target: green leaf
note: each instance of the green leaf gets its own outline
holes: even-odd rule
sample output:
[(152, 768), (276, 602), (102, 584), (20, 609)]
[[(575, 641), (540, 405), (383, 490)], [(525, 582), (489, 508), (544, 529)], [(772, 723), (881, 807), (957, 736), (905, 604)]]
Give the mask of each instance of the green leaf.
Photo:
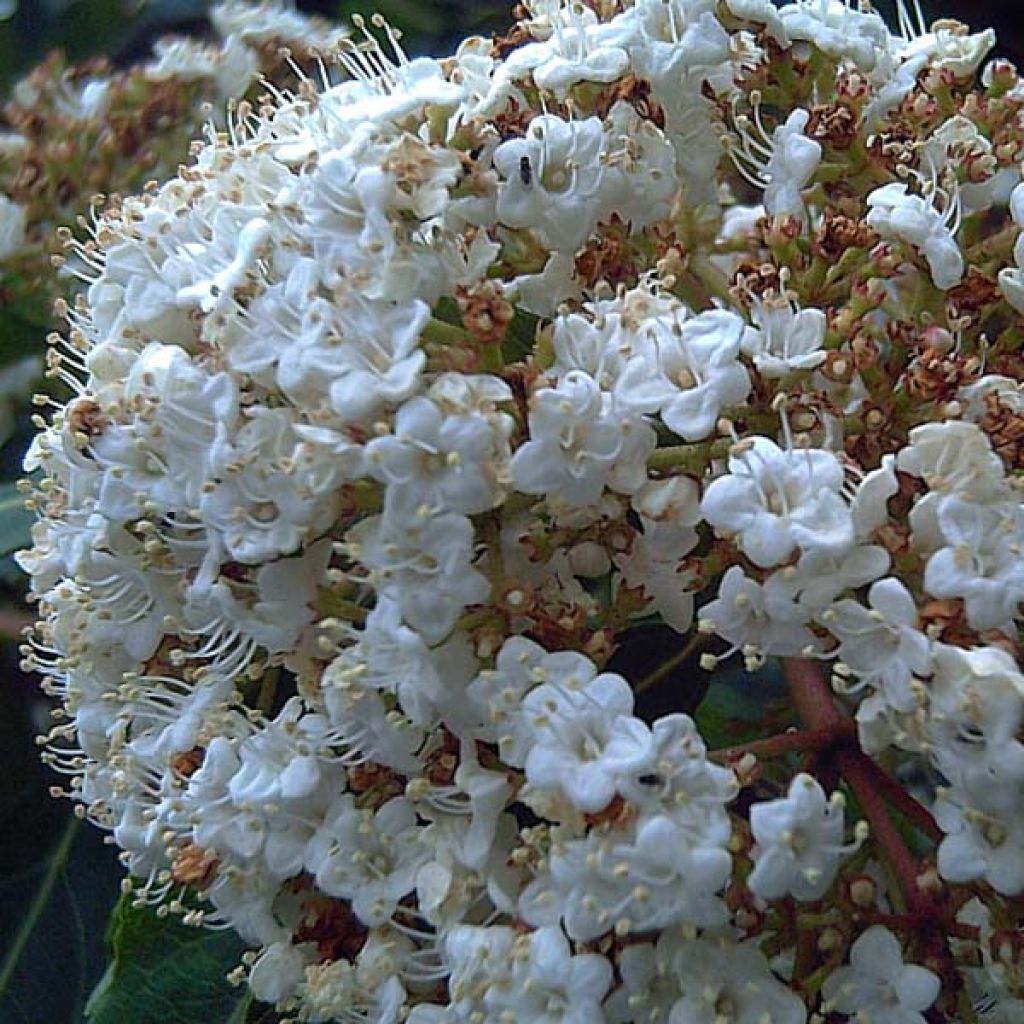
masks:
[(502, 347), (502, 353), (506, 363), (518, 362), (534, 351), (536, 339), (536, 334), (539, 318), (533, 315), (517, 309), (509, 325)]
[(38, 700), (33, 686), (11, 669), (5, 669), (4, 685), (0, 688), (0, 747), (4, 752), (4, 771), (0, 775), (0, 895), (0, 1021), (6, 1024), (81, 1024), (86, 995), (103, 970), (102, 930), (116, 899), (121, 871), (111, 848), (103, 843), (102, 833), (73, 817), (67, 804), (48, 798), (46, 787), (57, 779), (41, 765), (32, 737), (39, 726), (32, 721), (32, 704)]
[(44, 310), (31, 310), (11, 304), (6, 304), (0, 313), (0, 367), (6, 366), (30, 355), (37, 355), (41, 361), (46, 349), (45, 339), (48, 331)]
[(0, 483), (0, 557), (31, 545), (31, 527), (34, 521), (34, 515), (25, 508), (25, 496), (19, 492), (14, 482)]
[(737, 745), (765, 735), (765, 720), (779, 714), (780, 709), (787, 707), (786, 688), (779, 663), (772, 658), (762, 669), (752, 673), (729, 666), (716, 670), (711, 677), (711, 684), (694, 717), (703, 738), (710, 750)]
[(216, 931), (186, 926), (174, 917), (160, 918), (151, 907), (133, 907), (133, 896), (123, 896), (114, 913), (108, 935), (112, 958), (106, 973), (89, 1000), (85, 1012), (90, 1024), (227, 1024), (247, 1020), (251, 999), (246, 990), (230, 986), (225, 975), (237, 965), (246, 946), (233, 931)]

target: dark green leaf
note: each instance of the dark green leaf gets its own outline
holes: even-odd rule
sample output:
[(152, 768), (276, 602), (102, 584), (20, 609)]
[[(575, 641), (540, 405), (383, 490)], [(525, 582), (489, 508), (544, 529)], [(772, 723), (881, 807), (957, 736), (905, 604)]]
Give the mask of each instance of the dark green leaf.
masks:
[(517, 309), (510, 323), (502, 347), (502, 353), (506, 363), (518, 362), (534, 351), (536, 339), (536, 332), (539, 321), (537, 317)]
[(131, 896), (122, 898), (114, 914), (109, 934), (112, 962), (85, 1009), (90, 1024), (227, 1024), (247, 1020), (250, 999), (245, 989), (231, 987), (225, 975), (237, 965), (245, 946), (233, 931), (218, 931), (184, 926), (175, 917), (159, 918), (152, 908), (133, 906)]
[(30, 528), (35, 518), (24, 506), (24, 497), (13, 482), (0, 483), (0, 557), (31, 545)]
[[(31, 318), (26, 312), (8, 304), (0, 312), (0, 367), (7, 366), (29, 355), (37, 355), (41, 357), (45, 351), (45, 340), (47, 333), (47, 327)], [(41, 310), (34, 315), (43, 315)]]
[(786, 688), (778, 661), (770, 660), (763, 668), (753, 673), (727, 666), (714, 672), (707, 692), (694, 717), (703, 738), (710, 749), (730, 747), (765, 735), (765, 720), (779, 713), (780, 703), (785, 704)]
[(0, 1020), (5, 1024), (80, 1024), (87, 994), (103, 969), (102, 929), (116, 898), (121, 870), (100, 832), (71, 816), (69, 805), (48, 798), (47, 786), (58, 779), (41, 765), (32, 738), (38, 727), (32, 721), (31, 708), (39, 702), (33, 686), (11, 666), (4, 666), (4, 685), (0, 689), (0, 747), (4, 752), (4, 771), (0, 775), (0, 934)]

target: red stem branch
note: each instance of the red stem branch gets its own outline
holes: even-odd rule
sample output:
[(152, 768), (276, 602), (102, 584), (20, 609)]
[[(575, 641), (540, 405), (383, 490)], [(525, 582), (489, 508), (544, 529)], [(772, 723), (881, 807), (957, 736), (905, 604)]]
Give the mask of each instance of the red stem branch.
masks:
[[(837, 738), (834, 729), (804, 729), (790, 731), (726, 748), (722, 748), (709, 752), (708, 756), (720, 761), (734, 761), (748, 754), (761, 758), (771, 758), (794, 752), (819, 752), (835, 745)], [(852, 723), (846, 722), (846, 732), (852, 734)]]
[[(856, 746), (850, 737), (850, 719), (837, 703), (821, 666), (816, 662), (804, 659), (784, 659), (784, 670), (797, 711), (809, 730), (830, 732), (833, 738), (831, 746), (836, 765), (853, 792), (869, 823), (873, 835), (891, 866), (911, 912), (919, 918), (934, 919), (939, 909), (931, 898), (918, 885), (918, 866), (892, 819), (886, 802), (887, 798), (931, 833), (935, 825), (928, 812)], [(910, 811), (910, 803), (918, 807), (918, 811)], [(900, 799), (895, 798), (895, 788), (900, 790)]]
[(934, 840), (940, 839), (943, 834), (930, 811), (917, 800), (895, 779), (866, 754), (860, 753), (866, 772), (892, 805), (918, 828), (927, 834)]

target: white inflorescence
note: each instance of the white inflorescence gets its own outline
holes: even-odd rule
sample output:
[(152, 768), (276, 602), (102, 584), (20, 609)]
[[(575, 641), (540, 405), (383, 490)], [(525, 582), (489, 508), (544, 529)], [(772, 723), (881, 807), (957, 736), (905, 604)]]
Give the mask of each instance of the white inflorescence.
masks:
[[(25, 659), (62, 703), (46, 754), (87, 816), (112, 833), (139, 899), (244, 937), (252, 992), (302, 1021), (504, 1024), (802, 1024), (812, 1013), (861, 1013), (873, 1022), (968, 1019), (944, 925), (973, 894), (998, 932), (1024, 889), (1024, 680), (1018, 658), (1024, 566), (1021, 268), (1023, 85), (998, 61), (971, 83), (992, 39), (946, 21), (929, 30), (903, 8), (897, 35), (875, 14), (834, 0), (641, 0), (629, 5), (536, 0), (505, 41), (467, 40), (451, 59), (407, 58), (389, 26), (337, 44), (346, 80), (242, 107), (172, 180), (100, 212), (86, 251), (95, 273), (48, 365), (75, 393), (41, 430), (28, 456), (35, 547), (21, 555), (40, 613)], [(673, 627), (711, 669), (736, 653), (752, 669), (775, 657), (831, 664), (846, 731), (815, 721), (746, 754), (711, 753), (690, 715), (640, 716), (641, 685), (606, 665), (623, 638), (654, 623)], [(848, 764), (880, 772), (934, 818), (933, 856), (908, 873)], [(999, 952), (998, 988), (1010, 1006), (1012, 964)], [(957, 104), (983, 126), (942, 129)], [(858, 803), (851, 817), (839, 786), (848, 778)]]

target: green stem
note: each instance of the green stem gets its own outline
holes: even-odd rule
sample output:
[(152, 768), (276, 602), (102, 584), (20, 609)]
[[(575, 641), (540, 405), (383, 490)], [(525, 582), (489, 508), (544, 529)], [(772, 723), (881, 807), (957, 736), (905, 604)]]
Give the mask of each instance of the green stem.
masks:
[(668, 676), (694, 654), (697, 649), (703, 644), (705, 638), (704, 634), (696, 633), (687, 645), (682, 648), (679, 652), (668, 659), (647, 675), (643, 677), (634, 684), (633, 688), (634, 694), (641, 694)]
[(688, 269), (710, 295), (717, 298), (729, 307), (733, 304), (728, 277), (707, 259), (701, 256), (695, 256), (689, 262)]
[(257, 708), (265, 714), (269, 714), (273, 706), (281, 670), (277, 668), (269, 668), (263, 675), (257, 700)]
[(81, 822), (77, 817), (72, 817), (65, 827), (34, 898), (14, 938), (0, 971), (0, 997), (5, 993), (22, 954), (45, 908), (60, 874), (66, 865)]
[(655, 469), (663, 469), (678, 468), (702, 474), (712, 459), (726, 456), (733, 441), (727, 439), (720, 439), (710, 443), (687, 444), (662, 447), (655, 450), (648, 460), (649, 467)]
[(315, 603), (315, 610), (325, 617), (332, 617), (354, 623), (361, 624), (367, 619), (368, 610), (353, 601), (335, 594), (325, 589), (320, 592)]
[(461, 327), (436, 318), (432, 317), (423, 329), (421, 336), (423, 341), (453, 346), (474, 348), (477, 344), (476, 339), (467, 331)]

